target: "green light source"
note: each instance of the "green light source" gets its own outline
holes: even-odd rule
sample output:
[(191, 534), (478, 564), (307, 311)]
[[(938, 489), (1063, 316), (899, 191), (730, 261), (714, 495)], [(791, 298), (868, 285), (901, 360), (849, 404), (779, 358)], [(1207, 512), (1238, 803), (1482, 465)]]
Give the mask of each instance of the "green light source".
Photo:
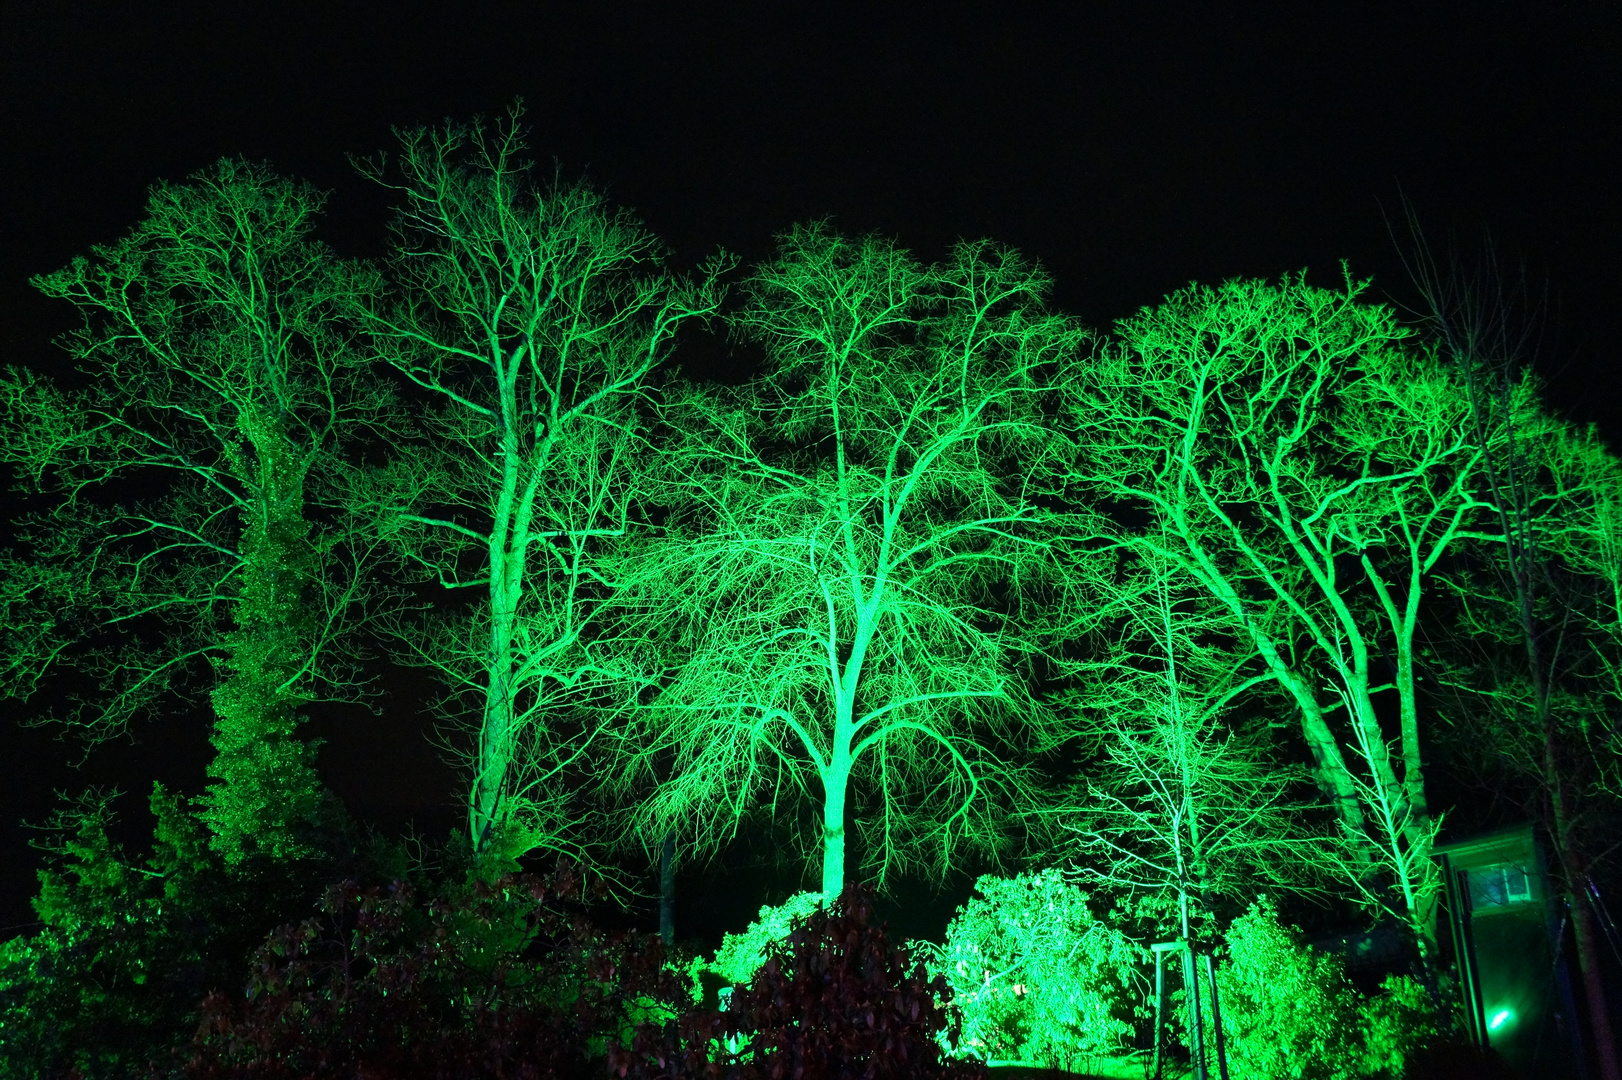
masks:
[(1495, 1031), (1514, 1020), (1514, 1010), (1506, 1009), (1501, 1009), (1494, 1014), (1490, 1019), (1487, 1026), (1489, 1031)]

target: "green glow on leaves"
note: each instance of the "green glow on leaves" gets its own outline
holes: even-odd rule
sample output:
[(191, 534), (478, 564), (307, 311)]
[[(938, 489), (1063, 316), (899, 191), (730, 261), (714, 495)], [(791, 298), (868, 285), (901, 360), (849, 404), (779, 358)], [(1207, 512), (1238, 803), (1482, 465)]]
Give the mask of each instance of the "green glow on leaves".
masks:
[(981, 1058), (1074, 1067), (1083, 1058), (1117, 1053), (1132, 1034), (1131, 1003), (1142, 993), (1134, 971), (1144, 960), (1143, 951), (1118, 930), (1095, 918), (1088, 906), (1088, 897), (1057, 869), (1009, 878), (985, 875), (976, 882), (976, 895), (958, 911), (948, 929), (944, 946), (913, 942), (935, 972), (944, 974), (963, 1017), (963, 1043)]
[(821, 892), (803, 892), (774, 907), (769, 905), (761, 907), (757, 919), (740, 934), (726, 934), (709, 969), (721, 975), (731, 984), (749, 983), (765, 960), (767, 950), (773, 943), (788, 940), (794, 919), (808, 916), (823, 904)]

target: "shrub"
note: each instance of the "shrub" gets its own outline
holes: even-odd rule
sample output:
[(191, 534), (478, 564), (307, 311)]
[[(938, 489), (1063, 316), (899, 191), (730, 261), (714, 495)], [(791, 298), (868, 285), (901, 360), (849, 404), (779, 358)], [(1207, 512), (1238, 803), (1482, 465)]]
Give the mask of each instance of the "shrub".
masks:
[(1382, 982), (1380, 993), (1369, 998), (1363, 1004), (1362, 1015), (1364, 1028), (1365, 1070), (1370, 1076), (1391, 1077), (1407, 1077), (1415, 1060), (1425, 1048), (1440, 1044), (1447, 1033), (1428, 992), (1417, 980), (1405, 975), (1391, 975)]
[(1132, 1034), (1133, 1003), (1140, 995), (1136, 973), (1146, 954), (1123, 933), (1097, 920), (1088, 907), (1088, 896), (1055, 869), (1008, 878), (985, 875), (976, 884), (977, 895), (960, 908), (947, 930), (945, 945), (931, 950), (932, 967), (942, 972), (962, 1013), (966, 1044), (977, 1056), (1071, 1067), (1078, 1058), (1112, 1055)]
[(0, 1080), (38, 1080), (73, 1075), (85, 1080), (107, 1080), (147, 1074), (149, 1066), (176, 1067), (198, 1020), (199, 1003), (213, 986), (243, 984), (250, 950), (278, 917), (307, 903), (312, 868), (251, 864), (229, 874), (208, 848), (206, 832), (175, 795), (155, 785), (149, 804), (156, 820), (151, 853), (144, 861), (131, 860), (109, 837), (115, 796), (91, 790), (56, 816), (41, 847), (48, 853), (34, 906), (43, 926), (37, 933), (0, 944)]
[(1314, 952), (1302, 943), (1297, 933), (1280, 925), (1274, 904), (1264, 897), (1233, 922), (1226, 934), (1227, 958), (1218, 969), (1217, 979), (1229, 1065), (1235, 1074), (1262, 1080), (1335, 1080), (1358, 1075), (1360, 1003), (1337, 958)]
[(1377, 995), (1365, 997), (1350, 984), (1339, 958), (1314, 951), (1302, 943), (1298, 931), (1282, 926), (1272, 903), (1263, 897), (1231, 925), (1226, 935), (1226, 960), (1218, 969), (1217, 979), (1230, 1067), (1234, 1074), (1262, 1080), (1338, 1080), (1356, 1077), (1402, 1077), (1408, 1062), (1441, 1034), (1429, 994), (1409, 976), (1388, 976)]
[(758, 919), (739, 934), (725, 934), (713, 962), (705, 966), (733, 985), (748, 984), (765, 961), (771, 946), (788, 938), (795, 920), (805, 918), (821, 906), (823, 897), (820, 892), (803, 892), (774, 907), (769, 905), (760, 908)]
[(283, 1077), (568, 1077), (602, 1070), (590, 1060), (606, 1051), (610, 1040), (628, 1040), (638, 1024), (659, 1025), (675, 1017), (681, 989), (656, 935), (604, 934), (566, 901), (583, 893), (581, 879), (562, 863), (550, 876), (512, 875), (423, 903), (406, 883), (363, 889), (350, 880), (328, 890), (319, 917), (284, 926), (264, 942), (246, 1001), (215, 993), (206, 1003), (188, 1074), (197, 1080), (242, 1076), (278, 1080)]
[[(873, 926), (870, 892), (850, 886), (829, 909), (813, 905), (808, 913), (793, 918), (787, 939), (772, 944), (750, 983), (735, 992), (728, 1011), (698, 1010), (683, 1016), (672, 1028), (640, 1027), (629, 1047), (610, 1050), (610, 1064), (621, 1077), (650, 1080), (727, 1075), (743, 1080), (922, 1080), (983, 1078), (983, 1070), (974, 1063), (944, 1061), (941, 1045), (954, 1046), (960, 1036), (949, 985), (940, 976), (930, 980), (923, 964), (913, 961), (906, 949), (890, 944), (884, 926)], [(724, 1049), (734, 1039), (745, 1041), (739, 1053)]]

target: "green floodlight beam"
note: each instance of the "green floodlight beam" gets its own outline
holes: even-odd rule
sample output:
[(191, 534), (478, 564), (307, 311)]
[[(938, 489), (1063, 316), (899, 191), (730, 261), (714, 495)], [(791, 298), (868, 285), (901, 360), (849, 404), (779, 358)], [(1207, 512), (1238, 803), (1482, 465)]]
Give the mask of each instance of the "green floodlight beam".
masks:
[(1487, 1026), (1489, 1031), (1496, 1031), (1514, 1019), (1514, 1014), (1513, 1010), (1507, 1009), (1502, 1009), (1495, 1013), (1489, 1021)]

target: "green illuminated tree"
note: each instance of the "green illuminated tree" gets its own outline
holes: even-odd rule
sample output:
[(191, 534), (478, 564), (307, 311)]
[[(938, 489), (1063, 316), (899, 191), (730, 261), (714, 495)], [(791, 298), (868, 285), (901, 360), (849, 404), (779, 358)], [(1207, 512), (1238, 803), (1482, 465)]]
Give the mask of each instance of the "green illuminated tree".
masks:
[(756, 809), (783, 823), (791, 807), (812, 805), (815, 825), (799, 834), (805, 860), (821, 867), (821, 892), (838, 896), (846, 880), (846, 827), (854, 821), (878, 877), (912, 865), (945, 872), (959, 847), (995, 854), (1006, 844), (1013, 812), (1032, 803), (1036, 775), (1021, 747), (1052, 740), (1056, 717), (1032, 694), (1055, 623), (1071, 613), (1059, 532), (1064, 515), (1048, 501), (1060, 456), (1048, 416), (1053, 371), (1086, 337), (1074, 323), (1045, 309), (1046, 276), (1012, 252), (986, 243), (962, 244), (940, 265), (923, 266), (883, 239), (847, 240), (813, 224), (783, 235), (777, 255), (750, 278), (734, 330), (765, 348), (766, 372), (747, 388), (672, 394), (661, 431), (668, 515), (658, 540), (618, 566), (620, 640), (639, 641), (646, 691), (617, 729), (623, 743), (616, 781), (624, 792), (650, 791), (630, 816), (634, 831), (653, 840), (675, 827), (698, 852), (713, 851)]
[[(1345, 877), (1368, 902), (1403, 919), (1428, 957), (1433, 934), (1429, 910), (1437, 884), (1430, 848), (1439, 823), (1426, 798), (1415, 639), (1428, 585), (1440, 564), (1476, 529), (1492, 527), (1479, 489), (1484, 457), (1463, 376), (1413, 347), (1388, 310), (1360, 301), (1361, 286), (1322, 291), (1295, 277), (1277, 284), (1237, 281), (1216, 289), (1193, 287), (1119, 324), (1117, 342), (1099, 359), (1095, 379), (1076, 383), (1071, 414), (1082, 436), (1077, 478), (1098, 497), (1125, 502), (1150, 519), (1134, 543), (1170, 565), (1227, 610), (1294, 706), (1319, 784), (1331, 800), (1352, 854)], [(1524, 393), (1512, 405), (1517, 414), (1534, 406)]]
[(1154, 919), (1175, 922), (1174, 936), (1195, 941), (1220, 900), (1243, 903), (1262, 885), (1275, 889), (1314, 889), (1321, 874), (1321, 837), (1313, 835), (1295, 789), (1306, 779), (1305, 773), (1277, 759), (1263, 721), (1241, 719), (1240, 710), (1268, 716), (1276, 705), (1277, 685), (1227, 610), (1192, 589), (1169, 566), (1142, 558), (1118, 582), (1104, 583), (1099, 591), (1120, 615), (1107, 623), (1117, 635), (1099, 659), (1084, 664), (1074, 696), (1076, 733), (1089, 749), (1089, 766), (1073, 797), (1043, 812), (1057, 814), (1074, 837), (1079, 880), (1105, 886)]
[(567, 781), (594, 739), (594, 728), (573, 721), (614, 682), (592, 628), (595, 609), (611, 591), (598, 564), (608, 549), (625, 539), (640, 480), (633, 463), (640, 405), (680, 323), (716, 310), (722, 264), (710, 263), (696, 286), (663, 272), (659, 244), (638, 222), (583, 184), (533, 184), (513, 109), (505, 123), (402, 132), (398, 157), (359, 163), (363, 173), (400, 195), (397, 241), (389, 264), (395, 293), (361, 313), (384, 359), (427, 399), (426, 439), (401, 445), (389, 478), (372, 492), (374, 510), (407, 562), (446, 589), (476, 591), (477, 602), (427, 627), (402, 624), (396, 629), (410, 656), (438, 671), (451, 689), (451, 715), (473, 728), (467, 822), (474, 850), (508, 857), (546, 846), (578, 854), (586, 833), (567, 802)]
[(82, 378), (57, 382), (14, 367), (0, 381), (5, 434), (0, 450), (31, 489), (55, 500), (54, 508), (20, 527), (27, 553), (8, 562), (5, 595), (10, 634), (27, 639), (8, 662), (6, 690), (23, 694), (60, 669), (70, 705), (54, 716), (93, 742), (114, 736), (172, 694), (209, 687), (215, 716), (204, 816), (222, 853), (235, 862), (257, 850), (280, 856), (306, 850), (297, 833), (317, 818), (321, 795), (312, 748), (295, 737), (301, 706), (312, 699), (356, 692), (341, 642), (363, 610), (362, 542), (333, 506), (344, 441), (388, 410), (335, 314), (373, 284), (310, 238), (324, 196), (256, 165), (226, 160), (182, 183), (153, 187), (145, 219), (130, 235), (33, 282), (48, 295), (74, 303), (85, 325), (64, 340)]

